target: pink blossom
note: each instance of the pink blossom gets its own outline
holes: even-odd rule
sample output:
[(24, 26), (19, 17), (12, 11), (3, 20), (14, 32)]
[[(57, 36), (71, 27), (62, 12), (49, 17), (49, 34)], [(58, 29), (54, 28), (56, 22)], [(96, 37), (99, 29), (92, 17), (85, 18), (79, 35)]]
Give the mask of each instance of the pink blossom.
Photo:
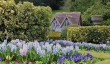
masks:
[(26, 56), (28, 50), (27, 45), (24, 44), (22, 49), (20, 49), (20, 55), (22, 56)]

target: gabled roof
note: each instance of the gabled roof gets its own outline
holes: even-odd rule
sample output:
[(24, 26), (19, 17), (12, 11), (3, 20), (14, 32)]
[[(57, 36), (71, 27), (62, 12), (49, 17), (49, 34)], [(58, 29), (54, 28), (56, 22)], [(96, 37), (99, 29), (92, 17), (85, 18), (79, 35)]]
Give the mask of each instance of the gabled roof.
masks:
[(55, 18), (60, 24), (64, 21), (65, 17), (55, 17)]
[(80, 25), (81, 21), (81, 13), (79, 12), (65, 12), (61, 13), (57, 13), (54, 18), (55, 19), (62, 25), (64, 21), (66, 18), (71, 21), (71, 23), (75, 24)]

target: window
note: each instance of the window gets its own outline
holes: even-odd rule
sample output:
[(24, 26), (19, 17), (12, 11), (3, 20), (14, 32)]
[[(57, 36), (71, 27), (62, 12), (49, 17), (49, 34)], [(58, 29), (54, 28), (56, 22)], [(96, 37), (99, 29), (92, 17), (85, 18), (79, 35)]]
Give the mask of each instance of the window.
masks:
[(67, 25), (70, 25), (70, 23), (71, 22), (67, 21)]

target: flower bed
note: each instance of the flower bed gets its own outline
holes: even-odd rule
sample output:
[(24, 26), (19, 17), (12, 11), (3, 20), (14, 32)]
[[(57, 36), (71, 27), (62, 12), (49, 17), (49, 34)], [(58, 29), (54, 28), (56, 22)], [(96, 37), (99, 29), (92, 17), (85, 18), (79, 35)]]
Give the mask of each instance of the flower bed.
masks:
[(74, 42), (63, 40), (57, 40), (53, 41), (54, 44), (58, 43), (63, 46), (75, 46), (73, 47), (77, 46), (81, 49), (91, 50), (100, 51), (104, 51), (105, 53), (105, 51), (109, 52), (110, 50), (110, 46), (107, 45), (109, 45), (109, 41), (107, 41), (107, 44), (95, 44), (84, 42)]
[(36, 41), (32, 42), (28, 42), (26, 43), (25, 41), (21, 41), (17, 39), (18, 40), (14, 40), (10, 42), (12, 43), (7, 43), (6, 39), (1, 45), (0, 43), (0, 61), (7, 63), (12, 62), (10, 63), (19, 64), (23, 64), (23, 62), (27, 64), (30, 62), (33, 62), (33, 64), (37, 63), (38, 64), (47, 64), (54, 63), (58, 63), (62, 64), (63, 63), (72, 62), (72, 64), (79, 63), (81, 62), (86, 63), (88, 64), (89, 61), (89, 64), (93, 63), (96, 62), (92, 60), (96, 59), (90, 54), (89, 53), (85, 55), (80, 54), (79, 51), (79, 47), (77, 46), (73, 47), (75, 46), (67, 46), (63, 47), (59, 44), (58, 43), (56, 44), (49, 44), (49, 42), (38, 42)]

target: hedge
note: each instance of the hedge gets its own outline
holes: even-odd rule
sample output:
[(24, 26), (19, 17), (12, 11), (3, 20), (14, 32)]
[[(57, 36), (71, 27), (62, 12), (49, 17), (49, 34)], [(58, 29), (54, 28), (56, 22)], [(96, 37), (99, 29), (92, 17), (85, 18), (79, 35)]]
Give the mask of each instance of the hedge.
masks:
[(32, 3), (28, 2), (21, 3), (15, 4), (14, 0), (4, 0), (0, 1), (0, 28), (1, 26), (0, 33), (0, 40), (3, 40), (7, 38), (8, 39), (15, 39), (30, 40), (30, 41), (32, 40), (36, 40), (36, 39), (40, 40), (44, 40), (47, 39), (48, 34), (49, 34), (50, 27), (51, 13), (52, 15), (51, 9), (50, 7), (36, 6), (35, 7)]
[(82, 26), (80, 27), (72, 27), (68, 28), (67, 33), (67, 40), (69, 40), (79, 42), (90, 42), (94, 43), (105, 42), (109, 40), (110, 40), (110, 26)]
[(61, 38), (64, 39), (67, 37), (67, 29), (70, 27), (79, 27), (79, 25), (71, 24), (73, 25), (70, 25), (64, 28), (61, 32)]
[(61, 37), (61, 32), (50, 32), (48, 38), (50, 39), (57, 40), (55, 39), (60, 39)]

